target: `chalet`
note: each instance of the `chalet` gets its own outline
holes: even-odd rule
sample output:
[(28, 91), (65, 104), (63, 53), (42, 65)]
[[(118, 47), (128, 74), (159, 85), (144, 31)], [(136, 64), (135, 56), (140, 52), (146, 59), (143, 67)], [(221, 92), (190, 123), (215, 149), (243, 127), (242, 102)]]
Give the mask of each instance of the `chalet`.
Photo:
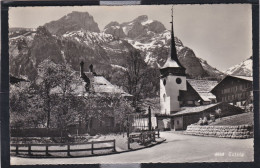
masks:
[[(173, 119), (174, 117), (174, 122), (172, 123), (171, 128), (175, 130), (184, 130), (186, 129), (188, 125), (193, 124), (198, 122), (201, 117), (203, 119), (205, 116), (208, 120), (210, 119), (210, 115), (214, 115), (217, 119), (221, 114), (221, 117), (229, 116), (238, 114), (243, 113), (243, 110), (241, 108), (231, 105), (227, 103), (219, 102), (221, 103), (216, 103), (212, 104), (199, 106), (195, 107), (183, 107), (182, 110), (172, 115)], [(219, 114), (216, 112), (218, 111), (222, 112)]]
[(253, 94), (253, 79), (252, 77), (238, 76), (234, 76), (228, 75), (210, 91), (215, 95), (218, 102), (225, 102), (229, 103), (233, 105), (242, 106), (246, 106), (244, 105), (248, 104), (252, 103), (253, 99), (252, 100)]
[(124, 91), (121, 87), (114, 85), (107, 80), (104, 76), (98, 75), (94, 72), (92, 63), (89, 67), (89, 71), (84, 71), (84, 64), (82, 61), (80, 64), (80, 72), (77, 71), (72, 74), (76, 79), (73, 85), (73, 92), (79, 96), (86, 96), (92, 93), (96, 95), (104, 95), (115, 94), (119, 94), (124, 97), (127, 98), (131, 99), (132, 97), (133, 96), (129, 94)]
[[(121, 95), (123, 97), (131, 101), (132, 97), (133, 96), (127, 93), (121, 88), (117, 86), (112, 84), (104, 77), (95, 73), (92, 64), (89, 67), (89, 71), (87, 72), (84, 71), (84, 64), (82, 61), (80, 64), (80, 72), (75, 72), (75, 76), (77, 77), (80, 82), (76, 87), (75, 85), (75, 92), (77, 95), (86, 97), (91, 93), (92, 93), (96, 96), (103, 96), (105, 97), (110, 95), (111, 94)], [(116, 118), (112, 117), (105, 116), (103, 117), (98, 119), (96, 118), (92, 118), (90, 122), (90, 130), (97, 132), (105, 132), (114, 131), (117, 127), (115, 123)], [(107, 107), (103, 107), (100, 105), (101, 106), (101, 110), (111, 111), (111, 113), (113, 112), (111, 108)]]
[(216, 103), (216, 96), (214, 95), (210, 92), (212, 88), (216, 86), (218, 82), (217, 81), (203, 80), (199, 80), (187, 79), (187, 91), (180, 91), (180, 97), (179, 95), (180, 104), (182, 107), (185, 106), (196, 106), (209, 104), (214, 103)]

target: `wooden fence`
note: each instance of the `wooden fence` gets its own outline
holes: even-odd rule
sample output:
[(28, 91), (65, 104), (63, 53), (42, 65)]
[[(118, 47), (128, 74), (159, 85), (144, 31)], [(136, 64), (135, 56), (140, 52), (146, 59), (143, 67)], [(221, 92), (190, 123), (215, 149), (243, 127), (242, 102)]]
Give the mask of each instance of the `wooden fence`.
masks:
[(133, 133), (129, 135), (128, 142), (128, 149), (130, 149), (130, 143), (137, 142), (141, 144), (142, 145), (146, 145), (152, 142), (155, 142), (156, 136), (159, 138), (160, 136), (159, 130), (155, 131), (147, 131), (140, 133)]
[[(17, 156), (20, 152), (24, 152), (28, 153), (29, 156), (33, 154), (31, 153), (42, 153), (44, 152), (46, 156), (47, 156), (51, 155), (48, 153), (66, 152), (67, 154), (67, 156), (71, 156), (70, 153), (73, 152), (91, 151), (91, 154), (94, 154), (94, 151), (97, 150), (103, 150), (112, 149), (113, 152), (116, 152), (115, 143), (115, 139), (113, 140), (99, 141), (95, 141), (83, 143), (65, 143), (47, 144), (11, 144), (11, 146), (15, 147), (15, 149), (11, 149), (11, 152), (15, 152), (15, 153)], [(91, 148), (77, 149), (71, 149), (72, 146), (81, 145), (88, 145), (86, 144), (91, 144)], [(100, 144), (102, 143), (110, 143), (114, 144), (112, 146), (104, 147), (94, 147), (95, 144)], [(49, 147), (51, 146), (67, 146), (67, 149), (60, 149), (50, 150)], [(45, 149), (43, 150), (32, 150), (32, 146), (35, 146), (40, 147), (45, 146)], [(21, 147), (28, 147), (28, 149), (18, 149)]]

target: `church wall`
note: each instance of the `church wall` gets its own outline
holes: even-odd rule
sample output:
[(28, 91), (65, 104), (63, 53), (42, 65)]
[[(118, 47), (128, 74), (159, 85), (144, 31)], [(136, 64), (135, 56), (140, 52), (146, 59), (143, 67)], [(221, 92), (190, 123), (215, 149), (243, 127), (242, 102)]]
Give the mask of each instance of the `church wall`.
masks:
[(160, 113), (163, 114), (170, 114), (170, 97), (166, 94), (166, 90), (164, 84), (163, 86), (163, 81), (164, 80), (160, 79)]
[[(174, 76), (170, 75), (160, 80), (160, 88), (161, 94), (160, 92), (161, 106), (161, 113), (165, 114), (165, 108), (167, 112), (167, 114), (179, 111), (180, 110), (179, 93), (180, 90), (185, 90), (187, 89), (186, 84), (186, 77), (184, 76)], [(181, 79), (181, 83), (179, 85), (176, 81), (177, 77)], [(164, 102), (164, 94), (165, 92), (168, 99)], [(164, 84), (164, 79), (166, 82), (165, 86)], [(170, 109), (168, 109), (169, 107), (170, 105)]]

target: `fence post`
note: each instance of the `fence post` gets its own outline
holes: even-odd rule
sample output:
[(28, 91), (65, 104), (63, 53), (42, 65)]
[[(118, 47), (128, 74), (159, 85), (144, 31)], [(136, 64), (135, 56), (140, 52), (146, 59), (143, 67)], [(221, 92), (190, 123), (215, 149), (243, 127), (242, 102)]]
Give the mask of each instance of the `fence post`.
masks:
[(92, 140), (91, 145), (91, 154), (94, 154), (94, 142)]
[(128, 138), (128, 149), (130, 149), (130, 142), (131, 138), (129, 136)]
[(46, 144), (46, 156), (50, 155), (48, 153), (48, 146)]
[(31, 155), (31, 145), (28, 145), (28, 155)]
[(18, 155), (18, 148), (19, 148), (17, 144), (16, 145), (16, 155)]
[(143, 142), (142, 142), (144, 146), (145, 144), (145, 134), (142, 134), (142, 138)]
[(158, 138), (160, 138), (159, 128), (158, 131)]
[(68, 144), (67, 147), (67, 156), (70, 156), (70, 144)]
[(113, 147), (113, 152), (116, 152), (115, 139), (114, 139), (113, 143), (114, 147), (113, 145), (114, 149)]

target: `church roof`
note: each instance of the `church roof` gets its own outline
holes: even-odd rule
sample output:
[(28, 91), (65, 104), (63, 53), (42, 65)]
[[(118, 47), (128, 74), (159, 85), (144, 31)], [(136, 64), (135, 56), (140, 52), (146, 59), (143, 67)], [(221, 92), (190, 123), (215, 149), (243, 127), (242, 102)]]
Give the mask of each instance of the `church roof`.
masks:
[(169, 67), (180, 67), (178, 63), (175, 61), (170, 58), (172, 57), (168, 57), (167, 61), (165, 63), (161, 68), (161, 69)]
[(210, 99), (214, 99), (217, 97), (210, 92), (212, 88), (214, 88), (218, 83), (217, 81), (203, 80), (197, 80), (191, 79), (187, 79), (187, 81), (199, 95), (204, 101), (210, 101)]

